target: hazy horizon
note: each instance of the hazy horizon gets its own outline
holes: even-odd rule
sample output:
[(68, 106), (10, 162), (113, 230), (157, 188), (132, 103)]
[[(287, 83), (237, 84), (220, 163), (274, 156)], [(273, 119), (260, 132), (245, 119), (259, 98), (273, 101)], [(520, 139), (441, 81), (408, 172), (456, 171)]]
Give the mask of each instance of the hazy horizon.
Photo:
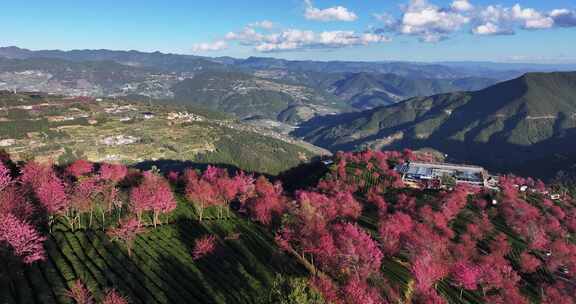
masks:
[(377, 1), (292, 0), (279, 2), (272, 6), (261, 0), (254, 0), (237, 3), (218, 1), (199, 3), (176, 1), (168, 5), (146, 1), (130, 1), (116, 2), (106, 0), (96, 3), (79, 3), (74, 1), (10, 3), (4, 4), (4, 10), (11, 13), (0, 20), (0, 27), (8, 29), (0, 41), (1, 45), (12, 45), (29, 49), (100, 49), (133, 50), (219, 57), (247, 58), (251, 56), (280, 58), (293, 60), (340, 61), (399, 61), (422, 62), (466, 61), (520, 63), (571, 64), (576, 63), (576, 35), (576, 6), (572, 1), (560, 0), (547, 1), (473, 0), (407, 0), (384, 3)]
[(508, 65), (523, 65), (546, 66), (576, 66), (576, 61), (572, 62), (562, 62), (558, 63), (550, 62), (507, 61), (491, 61), (487, 60), (483, 61), (479, 60), (448, 60), (426, 61), (403, 60), (399, 59), (382, 60), (340, 59), (330, 59), (324, 60), (320, 58), (316, 59), (295, 59), (283, 58), (274, 54), (256, 54), (244, 57), (228, 56), (203, 55), (156, 51), (132, 49), (120, 49), (92, 48), (84, 49), (80, 48), (62, 49), (28, 48), (26, 48), (14, 45), (0, 45), (0, 49), (5, 48), (17, 48), (23, 50), (27, 50), (35, 52), (52, 51), (72, 52), (83, 51), (101, 51), (124, 52), (137, 52), (150, 54), (159, 53), (167, 55), (188, 56), (195, 56), (209, 58), (226, 58), (239, 59), (241, 60), (251, 58), (265, 58), (282, 60), (295, 61), (326, 62), (357, 62), (392, 63), (396, 62), (401, 63), (428, 64), (452, 64), (456, 65), (461, 64), (485, 64)]

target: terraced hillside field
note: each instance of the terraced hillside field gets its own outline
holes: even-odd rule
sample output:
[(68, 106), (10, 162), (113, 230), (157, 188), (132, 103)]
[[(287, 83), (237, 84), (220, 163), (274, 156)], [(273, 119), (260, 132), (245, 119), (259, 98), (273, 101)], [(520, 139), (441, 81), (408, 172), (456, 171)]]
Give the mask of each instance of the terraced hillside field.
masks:
[(318, 153), (310, 145), (281, 134), (229, 119), (222, 115), (201, 109), (143, 103), (109, 99), (74, 98), (31, 94), (15, 94), (4, 92), (0, 94), (0, 148), (5, 150), (18, 160), (35, 159), (40, 161), (51, 160), (64, 165), (82, 157), (95, 162), (105, 161), (132, 164), (148, 161), (168, 160), (175, 161), (190, 161), (198, 163), (214, 163), (238, 167), (244, 170), (275, 174), (294, 166)]
[[(65, 167), (30, 162), (16, 164), (3, 154), (0, 159), (0, 229), (1, 255), (0, 300), (7, 303), (87, 303), (81, 295), (90, 292), (100, 304), (109, 287), (136, 303), (264, 303), (325, 304), (404, 303), (408, 304), (443, 303), (465, 304), (496, 303), (534, 304), (570, 303), (574, 301), (576, 265), (576, 204), (570, 196), (537, 180), (508, 176), (501, 177), (497, 188), (473, 188), (465, 185), (439, 186), (424, 184), (418, 189), (404, 184), (395, 167), (399, 162), (431, 160), (430, 156), (407, 151), (338, 153), (329, 168), (308, 166), (308, 171), (296, 169), (282, 177), (285, 182), (303, 175), (297, 187), (284, 186), (267, 178), (210, 166), (204, 171), (189, 169), (180, 174), (171, 171), (164, 176), (158, 170), (142, 171), (115, 164), (94, 164), (81, 159)], [(70, 290), (78, 291), (70, 302)]]
[[(447, 154), (456, 162), (473, 162), (488, 167), (494, 171), (506, 172), (525, 163), (553, 157), (559, 151), (574, 151), (574, 136), (576, 104), (575, 92), (576, 72), (559, 72), (555, 73), (532, 73), (473, 92), (457, 92), (410, 99), (403, 102), (358, 113), (344, 114), (310, 120), (294, 133), (310, 142), (334, 151), (368, 148), (383, 150), (432, 148)], [(542, 170), (535, 168), (521, 173), (542, 178)]]
[[(14, 269), (4, 261), (1, 266), (10, 276), (1, 278), (0, 303), (73, 303), (64, 293), (79, 278), (98, 299), (107, 288), (114, 288), (133, 303), (255, 303), (265, 299), (279, 272), (285, 277), (301, 276), (305, 274), (302, 268), (282, 254), (275, 246), (273, 238), (267, 231), (245, 219), (232, 215), (227, 220), (208, 220), (200, 223), (192, 219), (181, 218), (137, 237), (131, 258), (127, 255), (126, 250), (114, 243), (101, 231), (54, 231), (45, 244), (48, 258), (46, 262), (35, 264), (25, 268)], [(216, 253), (199, 260), (194, 261), (191, 254), (196, 239), (209, 234), (218, 236)]]

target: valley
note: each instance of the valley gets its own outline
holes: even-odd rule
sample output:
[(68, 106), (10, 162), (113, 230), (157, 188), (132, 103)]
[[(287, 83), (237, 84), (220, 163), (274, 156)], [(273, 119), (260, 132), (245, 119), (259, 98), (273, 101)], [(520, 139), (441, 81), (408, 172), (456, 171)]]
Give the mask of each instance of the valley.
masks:
[(230, 165), (240, 166), (247, 170), (271, 173), (277, 173), (319, 154), (325, 154), (329, 152), (276, 131), (236, 121), (223, 115), (202, 110), (192, 110), (182, 107), (149, 104), (110, 99), (81, 98), (5, 92), (0, 95), (0, 146), (19, 160), (50, 160), (64, 164), (82, 158), (97, 162), (110, 161), (131, 164), (147, 161), (169, 160), (176, 161), (219, 162)]

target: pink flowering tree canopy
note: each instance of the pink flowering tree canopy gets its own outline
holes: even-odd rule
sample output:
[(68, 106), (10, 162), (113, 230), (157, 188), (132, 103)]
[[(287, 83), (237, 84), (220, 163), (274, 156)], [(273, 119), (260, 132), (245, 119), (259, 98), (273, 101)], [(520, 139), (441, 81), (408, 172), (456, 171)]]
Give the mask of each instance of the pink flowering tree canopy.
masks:
[(211, 235), (207, 236), (205, 236), (195, 241), (195, 245), (192, 254), (193, 259), (196, 260), (200, 259), (214, 252), (216, 248), (216, 240), (215, 236)]
[(118, 227), (108, 229), (107, 234), (112, 240), (121, 242), (126, 246), (129, 256), (131, 256), (134, 241), (139, 234), (146, 232), (146, 230), (140, 226), (137, 219), (133, 218), (128, 218), (121, 221)]
[(144, 174), (142, 183), (138, 186), (133, 188), (130, 193), (131, 210), (137, 214), (138, 222), (141, 223), (143, 212), (151, 211), (153, 214), (153, 223), (155, 227), (160, 222), (159, 218), (160, 214), (165, 214), (171, 212), (176, 208), (177, 204), (174, 198), (172, 190), (168, 182), (162, 177), (152, 173), (153, 172), (145, 172)]
[(78, 304), (94, 304), (95, 302), (91, 292), (84, 284), (81, 280), (76, 280), (72, 285), (65, 293), (66, 296)]
[(128, 304), (129, 302), (126, 297), (123, 296), (119, 294), (116, 290), (110, 289), (106, 291), (106, 292), (103, 299), (102, 298), (101, 304)]
[(45, 237), (40, 235), (33, 226), (26, 222), (19, 219), (15, 216), (11, 214), (0, 215), (0, 222), (2, 223), (0, 226), (0, 243), (5, 243), (11, 248), (14, 255), (20, 257), (24, 263), (29, 264), (39, 261), (45, 260), (46, 254), (45, 255), (44, 245)]
[(66, 168), (66, 172), (75, 177), (78, 178), (87, 174), (91, 173), (94, 167), (93, 163), (90, 162), (86, 160), (81, 159), (75, 161)]

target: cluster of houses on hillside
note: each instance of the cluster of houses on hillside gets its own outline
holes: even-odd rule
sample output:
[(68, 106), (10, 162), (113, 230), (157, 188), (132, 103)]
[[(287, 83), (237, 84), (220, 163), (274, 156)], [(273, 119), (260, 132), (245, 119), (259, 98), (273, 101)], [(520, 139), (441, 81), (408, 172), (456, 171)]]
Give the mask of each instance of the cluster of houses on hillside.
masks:
[(191, 122), (200, 121), (204, 121), (204, 118), (198, 115), (184, 111), (185, 112), (172, 112), (168, 114), (167, 119), (172, 121)]

